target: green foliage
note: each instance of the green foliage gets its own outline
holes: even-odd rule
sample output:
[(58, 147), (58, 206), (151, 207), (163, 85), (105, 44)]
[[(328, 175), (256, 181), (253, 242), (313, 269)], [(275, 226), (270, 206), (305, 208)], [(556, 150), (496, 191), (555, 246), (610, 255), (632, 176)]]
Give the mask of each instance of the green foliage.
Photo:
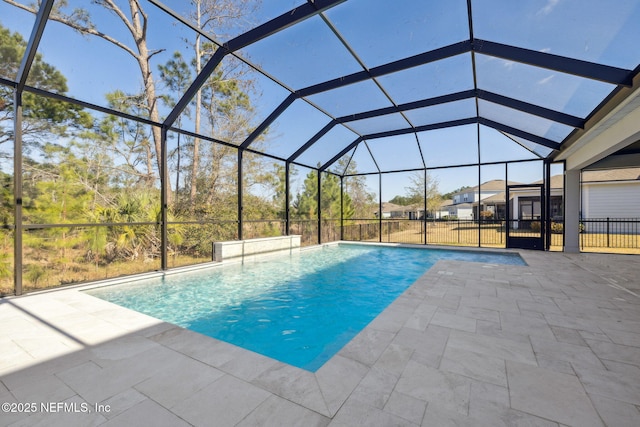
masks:
[[(317, 199), (317, 171), (311, 170), (306, 176), (302, 192), (297, 195), (293, 204), (295, 217), (305, 219), (314, 219), (318, 218)], [(332, 174), (324, 174), (321, 178), (321, 215), (322, 219), (339, 219), (341, 210), (340, 201), (340, 185), (339, 178)], [(348, 219), (353, 218), (355, 212), (350, 194), (344, 193), (342, 198), (343, 218)]]
[(397, 195), (388, 202), (403, 206), (414, 205), (422, 205), (425, 201), (425, 195), (426, 197), (427, 210), (431, 212), (435, 211), (442, 201), (443, 197), (439, 194), (438, 189), (439, 184), (436, 178), (428, 174), (425, 176), (423, 172), (414, 172), (409, 176), (410, 185), (405, 187), (406, 195), (402, 196)]
[(7, 249), (10, 248), (0, 248), (0, 279), (7, 278), (11, 277), (13, 273), (12, 268), (10, 255)]
[[(37, 287), (83, 279), (146, 270), (138, 266), (160, 256), (159, 129), (118, 116), (86, 111), (79, 106), (26, 92), (23, 96), (23, 219), (25, 224), (51, 224), (57, 227), (25, 231), (23, 246), (25, 281)], [(169, 174), (175, 173), (175, 193), (169, 195), (169, 214), (168, 247), (169, 254), (199, 257), (210, 255), (212, 241), (236, 239), (238, 234), (237, 150), (211, 141), (183, 135), (177, 147), (169, 151)], [(127, 16), (118, 16), (134, 36), (134, 40), (118, 40), (121, 46), (130, 46), (130, 53), (141, 68), (141, 86), (146, 90), (137, 94), (118, 90), (105, 94), (108, 107), (130, 115), (160, 121), (153, 113), (161, 102), (171, 108), (191, 83), (200, 65), (208, 60), (216, 47), (202, 39), (187, 41), (195, 47), (191, 57), (177, 53), (158, 68), (164, 95), (158, 97), (149, 65), (149, 58), (160, 51), (139, 50), (146, 45), (146, 27), (133, 28), (145, 20)], [(204, 84), (197, 100), (192, 102), (178, 120), (202, 121), (199, 133), (234, 143), (244, 140), (251, 130), (254, 112), (250, 94), (255, 93), (252, 79), (246, 76), (247, 68), (230, 57)], [(284, 214), (284, 166), (244, 153), (245, 218), (266, 219), (282, 218)], [(0, 26), (0, 76), (16, 77), (27, 43), (20, 35)], [(37, 53), (26, 84), (66, 96), (68, 89), (66, 77)], [(88, 30), (97, 29), (87, 11), (80, 9), (69, 10), (67, 1), (59, 0), (51, 15), (80, 33), (104, 38), (102, 32), (92, 33)], [(13, 140), (13, 88), (0, 85), (0, 145)], [(13, 176), (0, 170), (0, 224), (13, 224)], [(218, 27), (227, 18), (219, 8), (247, 3), (242, 1), (210, 4), (202, 24)], [(12, 244), (5, 244), (0, 251), (0, 278), (12, 276)], [(270, 235), (280, 234), (279, 221), (272, 221), (262, 232)], [(144, 16), (139, 2), (129, 1), (132, 15)], [(0, 147), (0, 165), (11, 164), (7, 155), (11, 150)], [(108, 266), (137, 265), (125, 270), (106, 271)], [(114, 13), (111, 3), (99, 0), (96, 4)], [(266, 142), (262, 136), (253, 143), (254, 148)], [(178, 142), (175, 133), (170, 133), (170, 143)], [(194, 220), (203, 220), (206, 224), (189, 224)], [(59, 226), (86, 223), (93, 226)], [(257, 186), (265, 191), (251, 192)], [(238, 8), (241, 15), (248, 9)]]
[(24, 276), (27, 281), (32, 285), (37, 286), (40, 281), (47, 276), (47, 272), (45, 268), (38, 264), (30, 264), (25, 266), (25, 272)]
[(402, 196), (396, 195), (391, 199), (387, 202), (394, 204), (402, 206), (406, 206), (409, 204), (406, 196)]
[(13, 184), (11, 175), (4, 173), (0, 170), (0, 225), (4, 225), (13, 224)]
[(388, 202), (391, 203), (402, 206), (407, 206), (409, 205), (418, 203), (422, 201), (422, 197), (417, 197), (401, 196), (397, 195)]
[[(22, 99), (23, 113), (23, 138), (25, 146), (46, 142), (48, 136), (55, 135), (65, 135), (69, 126), (79, 128), (89, 126), (91, 122), (90, 115), (79, 106), (25, 92)], [(27, 43), (19, 33), (13, 33), (0, 25), (0, 76), (13, 76), (17, 75)], [(68, 89), (66, 79), (62, 73), (44, 61), (42, 56), (39, 52), (35, 57), (27, 81), (28, 85), (59, 94), (66, 94)], [(13, 111), (13, 101), (10, 87), (0, 86), (0, 145), (13, 139), (13, 128), (9, 122), (13, 119), (9, 113)]]

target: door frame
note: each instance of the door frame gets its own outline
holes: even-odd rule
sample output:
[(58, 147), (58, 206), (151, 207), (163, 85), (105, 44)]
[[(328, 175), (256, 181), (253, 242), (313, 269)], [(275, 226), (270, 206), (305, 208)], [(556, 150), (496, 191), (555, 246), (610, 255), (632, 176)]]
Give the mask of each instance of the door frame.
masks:
[[(524, 184), (520, 185), (508, 185), (506, 189), (506, 204), (507, 206), (505, 218), (506, 248), (541, 250), (545, 250), (546, 212), (546, 201), (544, 188), (544, 184)], [(540, 216), (539, 220), (535, 219), (527, 220), (522, 220), (519, 218), (513, 219), (511, 218), (514, 208), (511, 204), (511, 199), (510, 194), (512, 189), (538, 189), (540, 200)], [(539, 236), (537, 232), (532, 232), (531, 235), (523, 236), (515, 236), (511, 235), (512, 223), (516, 222), (520, 223), (524, 221), (530, 223), (538, 220), (540, 224)], [(520, 211), (518, 206), (518, 213)]]

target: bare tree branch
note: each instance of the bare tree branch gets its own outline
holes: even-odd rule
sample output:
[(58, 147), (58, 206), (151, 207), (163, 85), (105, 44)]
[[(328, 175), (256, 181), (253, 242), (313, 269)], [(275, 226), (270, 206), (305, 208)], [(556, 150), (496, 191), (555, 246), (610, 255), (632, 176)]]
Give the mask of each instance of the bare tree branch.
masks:
[[(54, 21), (59, 22), (83, 34), (93, 35), (101, 38), (109, 42), (122, 49), (135, 58), (137, 58), (137, 53), (125, 44), (110, 36), (92, 27), (81, 25), (73, 21), (70, 17), (56, 13), (52, 13), (49, 18)], [(26, 11), (36, 14), (39, 13), (37, 9), (20, 3), (14, 0), (2, 0), (5, 2)]]

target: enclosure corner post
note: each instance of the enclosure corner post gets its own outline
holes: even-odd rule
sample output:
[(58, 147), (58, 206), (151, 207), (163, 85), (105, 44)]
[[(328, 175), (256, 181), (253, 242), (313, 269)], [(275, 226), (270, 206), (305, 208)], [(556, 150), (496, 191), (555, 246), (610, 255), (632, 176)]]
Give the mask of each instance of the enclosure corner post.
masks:
[(238, 147), (237, 171), (238, 169), (237, 180), (237, 190), (238, 204), (237, 208), (238, 226), (238, 240), (243, 240), (243, 150)]
[(344, 240), (343, 227), (344, 229), (344, 177), (340, 175), (340, 241)]
[(161, 130), (161, 169), (160, 173), (161, 187), (161, 216), (160, 220), (161, 232), (161, 270), (167, 270), (168, 268), (167, 250), (168, 244), (168, 203), (169, 185), (167, 159), (167, 127), (163, 126)]
[(285, 217), (285, 235), (290, 235), (290, 162), (286, 161), (285, 164), (285, 211), (284, 209)]
[(378, 217), (379, 227), (379, 242), (382, 242), (382, 232), (383, 234), (382, 227), (383, 206), (382, 195), (382, 176), (379, 172), (378, 174), (379, 178), (379, 213)]
[(427, 187), (428, 181), (428, 175), (426, 167), (423, 172), (424, 172), (424, 181), (423, 186), (424, 192), (423, 197), (424, 195), (423, 206), (423, 218), (424, 238), (424, 244), (427, 244), (427, 216), (428, 203), (427, 205), (428, 191)]
[(551, 227), (552, 223), (551, 212), (551, 163), (545, 159), (544, 164), (544, 190), (543, 205), (544, 219), (543, 223), (544, 237), (544, 250), (549, 252), (551, 244)]
[(317, 229), (318, 231), (317, 236), (318, 244), (322, 244), (322, 232), (321, 199), (322, 201), (321, 194), (321, 172), (319, 168), (317, 171), (317, 222), (318, 226)]
[(23, 195), (22, 182), (22, 102), (22, 93), (16, 89), (14, 92), (14, 167), (13, 173), (14, 177), (14, 277), (14, 291), (17, 296), (23, 294), (22, 279), (22, 268), (23, 262), (22, 239), (23, 235), (22, 218), (22, 199)]

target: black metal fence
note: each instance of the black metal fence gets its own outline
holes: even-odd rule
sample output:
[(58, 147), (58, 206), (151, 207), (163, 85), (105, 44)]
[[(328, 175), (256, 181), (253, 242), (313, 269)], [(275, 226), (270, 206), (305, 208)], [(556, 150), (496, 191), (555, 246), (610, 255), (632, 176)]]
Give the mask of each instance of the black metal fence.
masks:
[[(429, 220), (425, 221), (401, 219), (377, 220), (352, 220), (343, 226), (343, 239), (351, 241), (377, 241), (395, 243), (422, 243), (444, 245), (497, 247), (506, 247), (505, 222), (498, 220), (483, 220), (479, 222), (474, 220)], [(582, 249), (616, 249), (634, 251), (640, 249), (640, 218), (591, 218), (580, 220), (580, 244)], [(520, 236), (539, 235), (541, 225), (539, 221), (512, 221), (510, 234)], [(550, 223), (550, 245), (552, 250), (561, 250), (564, 244), (564, 221), (555, 220)]]
[(343, 225), (343, 239), (353, 241), (376, 241), (392, 243), (436, 244), (445, 245), (477, 246), (480, 241), (483, 246), (500, 247), (505, 247), (504, 225), (503, 221), (495, 220), (484, 220), (480, 221), (455, 219), (451, 220), (410, 220), (406, 219), (364, 220), (359, 219)]
[(582, 249), (589, 248), (608, 248), (631, 249), (640, 249), (640, 218), (590, 218), (580, 220), (580, 243)]

